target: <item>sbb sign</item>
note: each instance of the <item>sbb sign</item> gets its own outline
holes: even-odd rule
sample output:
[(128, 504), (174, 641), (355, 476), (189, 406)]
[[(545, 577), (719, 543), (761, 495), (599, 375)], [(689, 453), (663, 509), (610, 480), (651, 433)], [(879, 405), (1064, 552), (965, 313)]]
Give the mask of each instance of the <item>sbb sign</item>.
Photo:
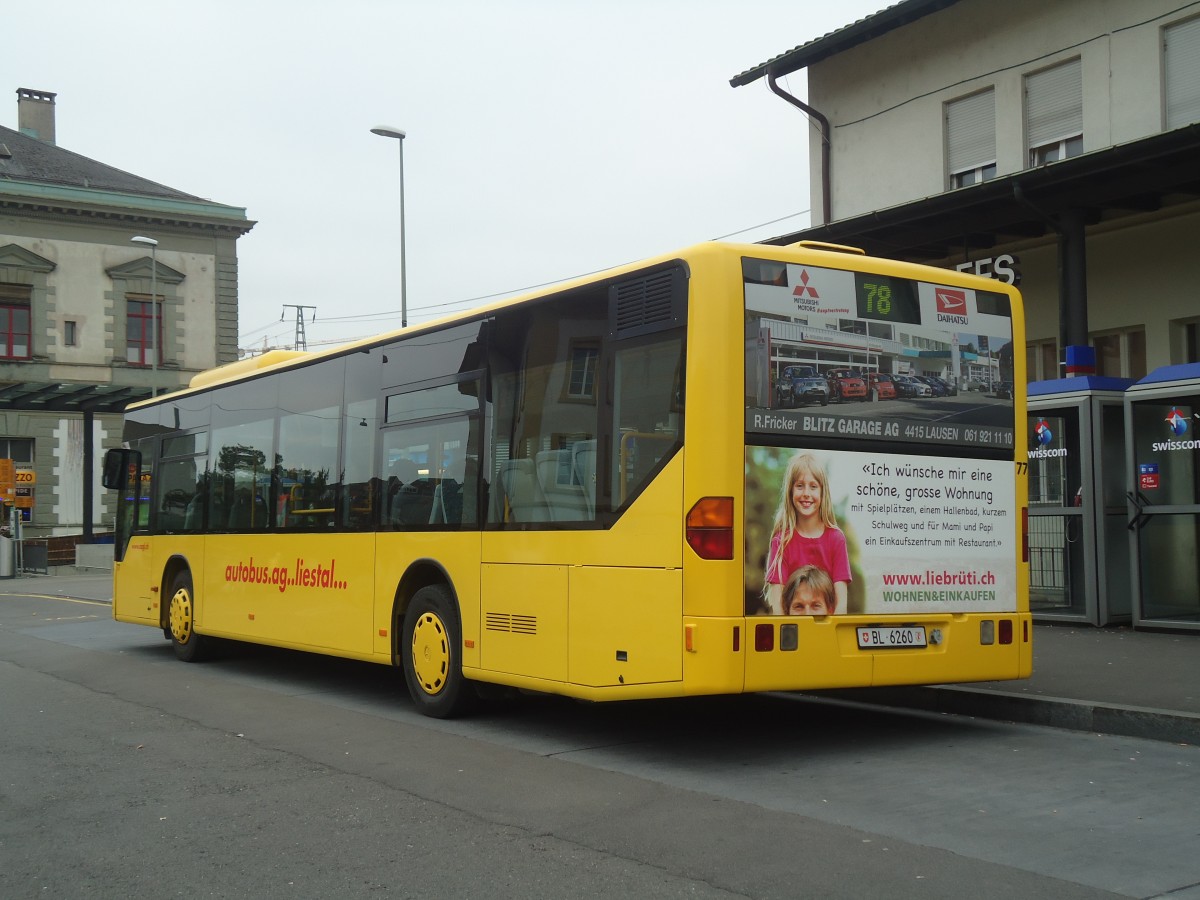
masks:
[(1002, 254), (997, 256), (970, 261), (956, 265), (955, 269), (960, 272), (967, 272), (985, 277), (990, 277), (1007, 284), (1015, 286), (1020, 284), (1019, 259), (1011, 254)]

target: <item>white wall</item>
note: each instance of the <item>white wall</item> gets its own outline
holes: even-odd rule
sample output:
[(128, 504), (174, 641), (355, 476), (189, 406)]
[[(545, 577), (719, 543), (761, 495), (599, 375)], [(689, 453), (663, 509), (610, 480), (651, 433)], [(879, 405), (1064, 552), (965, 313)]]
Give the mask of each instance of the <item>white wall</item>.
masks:
[[(997, 93), (997, 175), (1011, 174), (1026, 166), (1022, 99), (1024, 75), (1077, 56), (1083, 61), (1084, 152), (1148, 136), (1162, 130), (1161, 27), (1200, 12), (1200, 3), (1182, 4), (1175, 0), (1012, 0), (1003, 4), (980, 0), (965, 0), (808, 69), (808, 101), (832, 121), (833, 219), (840, 219), (942, 193), (946, 188), (943, 103), (992, 85)], [(819, 220), (819, 135), (811, 137), (814, 225)]]

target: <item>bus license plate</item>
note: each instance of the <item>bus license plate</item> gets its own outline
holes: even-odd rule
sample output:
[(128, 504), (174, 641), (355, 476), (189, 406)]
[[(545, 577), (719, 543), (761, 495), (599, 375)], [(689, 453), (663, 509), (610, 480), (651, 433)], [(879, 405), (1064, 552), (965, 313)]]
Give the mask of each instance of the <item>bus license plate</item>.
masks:
[(862, 649), (891, 649), (921, 647), (927, 647), (927, 642), (925, 628), (921, 626), (868, 626), (856, 628), (858, 647)]

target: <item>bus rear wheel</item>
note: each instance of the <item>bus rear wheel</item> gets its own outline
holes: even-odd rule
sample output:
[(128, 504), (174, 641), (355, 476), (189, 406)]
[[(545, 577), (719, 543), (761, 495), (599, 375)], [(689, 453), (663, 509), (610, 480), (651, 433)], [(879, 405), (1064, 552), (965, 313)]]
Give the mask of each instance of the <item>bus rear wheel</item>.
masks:
[(171, 641), (176, 657), (184, 662), (195, 662), (202, 659), (205, 651), (206, 639), (194, 631), (195, 613), (194, 592), (190, 573), (185, 570), (176, 574), (171, 584), (167, 615), (167, 634)]
[(466, 712), (473, 706), (477, 696), (472, 686), (462, 673), (461, 654), (461, 628), (455, 602), (446, 586), (434, 584), (421, 588), (413, 596), (404, 617), (402, 663), (408, 690), (419, 712), (433, 718), (450, 718)]

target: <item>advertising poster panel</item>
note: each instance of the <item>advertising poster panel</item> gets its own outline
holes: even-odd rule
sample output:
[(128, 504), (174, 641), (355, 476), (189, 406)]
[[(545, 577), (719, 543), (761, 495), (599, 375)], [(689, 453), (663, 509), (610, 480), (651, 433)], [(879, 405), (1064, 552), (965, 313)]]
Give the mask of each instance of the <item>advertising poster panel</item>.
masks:
[(966, 612), (1011, 612), (1016, 610), (1016, 526), (1012, 504), (1016, 484), (1012, 461), (749, 446), (746, 463), (746, 614), (896, 614)]
[(875, 274), (747, 258), (742, 261), (746, 311), (746, 428), (749, 433), (853, 438), (920, 445), (934, 444), (1012, 450), (1014, 433), (1012, 319), (1007, 294), (954, 287)]
[(1009, 298), (1004, 294), (862, 272), (747, 258), (742, 261), (746, 312), (746, 537), (745, 598), (747, 614), (855, 614), (878, 615), (1015, 611), (1018, 597), (1014, 449), (1013, 329)]

